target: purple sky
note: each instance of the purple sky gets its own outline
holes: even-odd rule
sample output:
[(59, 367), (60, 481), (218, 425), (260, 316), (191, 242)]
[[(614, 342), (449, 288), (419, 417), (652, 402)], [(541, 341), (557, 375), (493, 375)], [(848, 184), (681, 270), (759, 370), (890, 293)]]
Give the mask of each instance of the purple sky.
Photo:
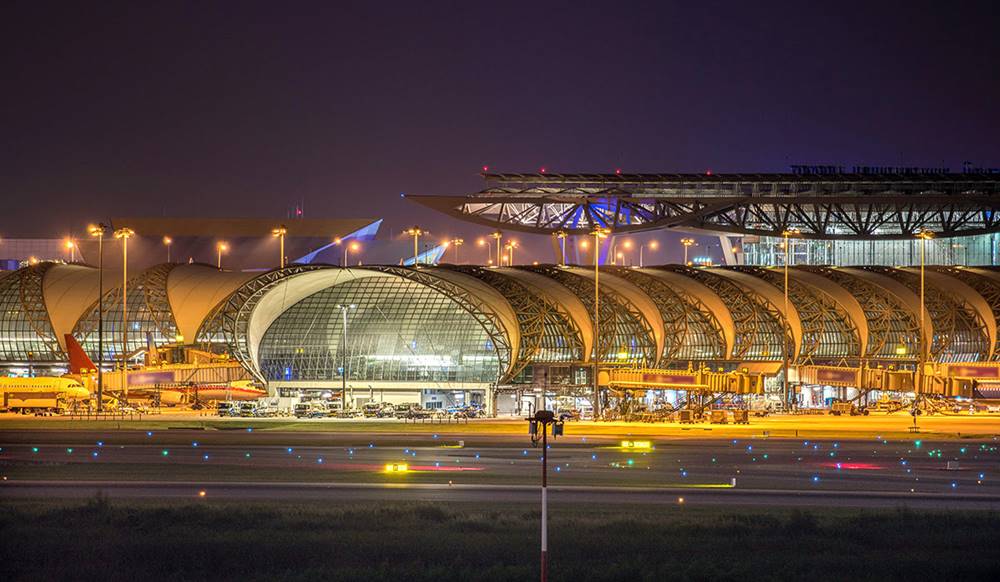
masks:
[(477, 175), (484, 163), (497, 170), (604, 171), (782, 171), (791, 163), (856, 163), (960, 167), (963, 161), (1000, 166), (1000, 39), (991, 2), (735, 2), (674, 3), (425, 2), (277, 2), (183, 3), (179, 2), (5, 3), (0, 23), (2, 86), (0, 93), (0, 236), (65, 234), (103, 216), (148, 214), (282, 217), (295, 200), (304, 199), (308, 217), (382, 216), (386, 235), (416, 221), (440, 235), (474, 237), (486, 229), (464, 225), (400, 199), (399, 194), (454, 194), (475, 191), (483, 185)]

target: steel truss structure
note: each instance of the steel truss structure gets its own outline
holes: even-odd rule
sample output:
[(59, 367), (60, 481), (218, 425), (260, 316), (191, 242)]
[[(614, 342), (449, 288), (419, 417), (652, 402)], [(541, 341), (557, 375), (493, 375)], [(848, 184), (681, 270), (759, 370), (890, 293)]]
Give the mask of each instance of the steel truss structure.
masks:
[[(777, 360), (782, 359), (783, 345), (791, 349), (794, 343), (782, 316), (779, 311), (764, 298), (728, 279), (710, 271), (683, 266), (664, 266), (657, 268), (677, 273), (697, 281), (717, 294), (732, 315), (735, 335), (731, 359), (756, 360)], [(794, 359), (794, 354), (789, 353), (789, 357)]]
[(927, 228), (941, 236), (970, 235), (1000, 231), (1000, 174), (606, 174), (486, 173), (487, 188), (466, 196), (409, 196), (414, 201), (460, 219), (492, 227), (534, 233), (587, 234), (599, 226), (620, 233), (675, 227), (741, 234), (775, 236), (796, 227), (803, 237), (821, 239), (906, 239)]
[[(165, 263), (149, 268), (128, 280), (128, 322), (130, 326), (128, 337), (128, 353), (144, 348), (147, 342), (146, 333), (154, 333), (156, 343), (173, 341), (177, 334), (177, 327), (167, 295), (167, 278), (177, 263)], [(115, 286), (104, 294), (103, 304), (105, 324), (104, 360), (121, 359), (121, 339), (123, 319), (122, 308), (122, 286)], [(85, 349), (95, 354), (98, 342), (95, 338), (98, 329), (99, 301), (93, 301), (85, 316), (79, 320), (73, 332)]]
[(702, 301), (691, 294), (670, 286), (651, 274), (638, 270), (622, 267), (604, 267), (608, 272), (625, 279), (642, 289), (654, 302), (658, 308), (664, 323), (664, 345), (659, 366), (668, 367), (675, 362), (721, 360), (726, 357), (726, 346), (722, 327), (717, 318)]
[[(789, 302), (798, 314), (801, 324), (801, 333), (802, 341), (799, 353), (792, 364), (809, 364), (821, 361), (842, 361), (860, 354), (860, 337), (857, 327), (842, 306), (833, 298), (819, 289), (790, 278), (788, 288)], [(730, 269), (750, 274), (766, 281), (780, 290), (784, 292), (784, 277), (782, 271), (760, 267), (743, 266)]]
[(498, 357), (498, 379), (509, 378), (512, 367), (512, 348), (509, 339), (516, 330), (507, 330), (493, 306), (483, 300), (475, 293), (443, 278), (434, 275), (433, 270), (392, 266), (373, 266), (365, 268), (391, 274), (422, 284), (441, 293), (457, 303), (475, 319), (484, 329), (495, 347)]
[[(620, 293), (604, 285), (599, 289), (600, 297), (599, 313), (601, 334), (594, 343), (594, 349), (591, 357), (610, 364), (632, 364), (651, 365), (658, 361), (660, 355), (656, 353), (655, 335), (649, 322), (635, 305)], [(584, 305), (593, 323), (595, 307), (595, 285), (592, 280), (554, 265), (519, 267), (546, 276), (570, 290)]]
[(259, 381), (267, 382), (257, 363), (249, 352), (247, 328), (253, 309), (269, 290), (289, 277), (323, 268), (319, 265), (295, 265), (273, 270), (254, 278), (242, 285), (216, 306), (205, 320), (197, 334), (198, 342), (208, 347), (214, 347), (221, 338), (227, 352), (238, 361)]
[(0, 354), (11, 361), (34, 362), (49, 362), (64, 360), (65, 356), (54, 331), (44, 299), (42, 280), (53, 265), (52, 263), (42, 263), (23, 268), (0, 279)]
[[(929, 352), (939, 361), (980, 361), (988, 359), (991, 353), (986, 325), (981, 315), (960, 295), (925, 282), (924, 288), (925, 306), (932, 323), (934, 332)], [(920, 294), (920, 278), (918, 274), (891, 268), (869, 266), (862, 269), (889, 277), (904, 285), (919, 297)]]
[(484, 267), (447, 265), (443, 267), (475, 277), (501, 292), (515, 310), (520, 328), (521, 340), (517, 358), (510, 372), (501, 379), (501, 383), (507, 382), (521, 372), (529, 363), (550, 363), (573, 362), (579, 363), (584, 361), (582, 331), (563, 307), (530, 289), (527, 285), (501, 273)]
[(816, 273), (848, 291), (860, 304), (864, 313), (868, 329), (868, 339), (866, 351), (862, 356), (869, 359), (910, 360), (915, 358), (919, 350), (919, 326), (916, 314), (892, 293), (868, 281), (834, 268), (814, 266), (796, 266), (795, 269)]
[[(1000, 274), (994, 269), (988, 269), (998, 275), (998, 279), (992, 279), (988, 276), (968, 269), (953, 267), (932, 267), (935, 271), (943, 273), (962, 281), (974, 290), (987, 302), (994, 317), (994, 321), (1000, 321), (1000, 283)], [(994, 362), (1000, 360), (1000, 334), (997, 335), (991, 358)]]

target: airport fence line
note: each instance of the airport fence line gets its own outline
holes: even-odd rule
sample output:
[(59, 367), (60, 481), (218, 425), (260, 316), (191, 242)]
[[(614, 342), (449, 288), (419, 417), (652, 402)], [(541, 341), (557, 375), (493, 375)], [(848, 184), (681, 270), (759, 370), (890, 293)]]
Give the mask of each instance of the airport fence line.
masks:
[(71, 413), (64, 415), (71, 420), (141, 420), (144, 416), (148, 416), (152, 413), (132, 412), (99, 412), (85, 412), (81, 413)]
[(422, 418), (404, 418), (404, 423), (437, 424), (441, 425), (450, 424), (468, 424), (469, 420), (467, 417), (460, 418), (458, 417), (446, 416), (448, 417), (440, 417), (436, 418), (432, 417)]

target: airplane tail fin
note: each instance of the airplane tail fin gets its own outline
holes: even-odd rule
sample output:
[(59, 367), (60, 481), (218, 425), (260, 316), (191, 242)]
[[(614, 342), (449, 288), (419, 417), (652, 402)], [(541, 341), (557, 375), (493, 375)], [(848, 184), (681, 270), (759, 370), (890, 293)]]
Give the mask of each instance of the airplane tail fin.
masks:
[(76, 339), (70, 334), (64, 334), (70, 362), (70, 374), (86, 374), (97, 369), (97, 367), (83, 349)]
[(153, 339), (152, 333), (147, 331), (146, 335), (147, 353), (147, 365), (154, 366), (161, 364), (160, 356)]

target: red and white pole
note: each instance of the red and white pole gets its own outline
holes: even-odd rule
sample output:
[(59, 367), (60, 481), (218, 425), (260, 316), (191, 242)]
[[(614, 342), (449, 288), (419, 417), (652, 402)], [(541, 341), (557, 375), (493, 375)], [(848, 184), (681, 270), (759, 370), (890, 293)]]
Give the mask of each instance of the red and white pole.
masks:
[(542, 462), (542, 498), (541, 521), (541, 561), (540, 566), (541, 578), (541, 582), (547, 582), (547, 429), (548, 423), (542, 422), (541, 427), (543, 435), (542, 438), (543, 449)]

